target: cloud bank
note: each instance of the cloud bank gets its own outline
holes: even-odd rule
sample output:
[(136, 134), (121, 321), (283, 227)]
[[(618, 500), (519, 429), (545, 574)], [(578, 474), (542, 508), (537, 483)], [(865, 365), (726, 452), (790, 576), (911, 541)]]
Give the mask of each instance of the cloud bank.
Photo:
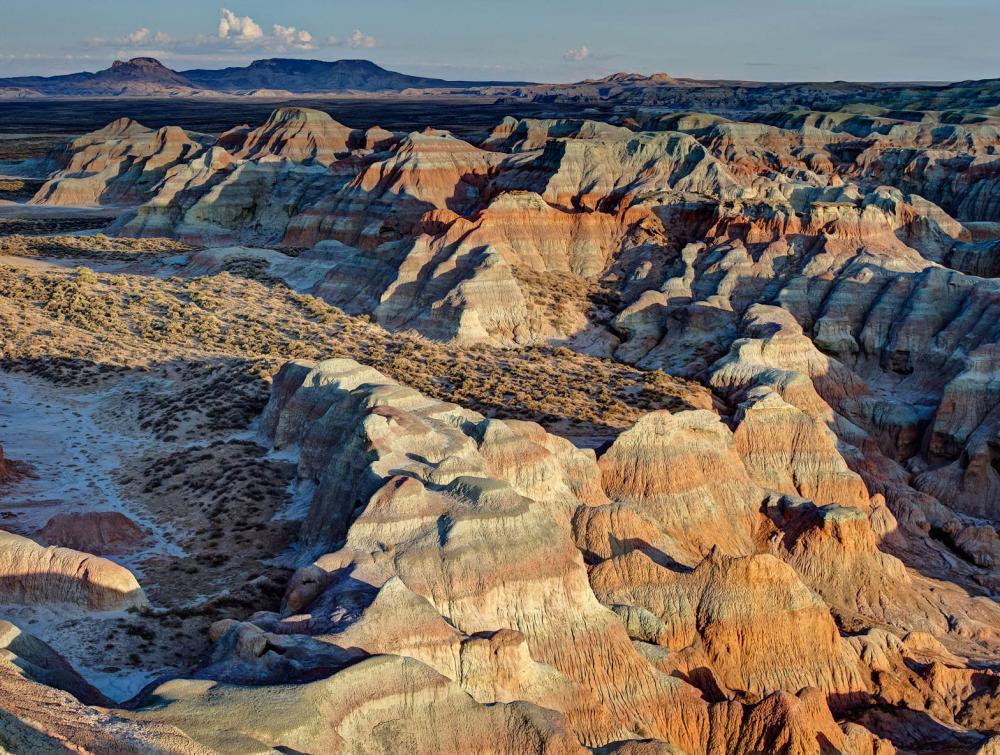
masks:
[(279, 53), (308, 51), (332, 47), (346, 47), (354, 49), (370, 49), (380, 46), (376, 37), (357, 29), (344, 36), (331, 35), (316, 37), (312, 32), (291, 25), (273, 24), (269, 34), (264, 27), (248, 15), (241, 16), (228, 8), (222, 6), (216, 33), (199, 35), (187, 38), (174, 38), (165, 33), (143, 27), (121, 37), (96, 37), (87, 41), (91, 47), (112, 48), (133, 53), (140, 52), (149, 55), (202, 56), (214, 53), (245, 53), (251, 51)]

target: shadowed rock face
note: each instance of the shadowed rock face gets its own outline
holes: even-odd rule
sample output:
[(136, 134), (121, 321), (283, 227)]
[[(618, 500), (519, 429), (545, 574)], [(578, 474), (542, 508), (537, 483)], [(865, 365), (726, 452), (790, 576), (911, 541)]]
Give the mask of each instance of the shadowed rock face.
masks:
[[(714, 394), (699, 410), (671, 411), (654, 406), (618, 436), (571, 443), (535, 423), (493, 418), (426, 394), (351, 359), (291, 360), (276, 373), (258, 428), (277, 454), (295, 463), (301, 526), (295, 548), (277, 560), (295, 567), (280, 605), (213, 623), (211, 651), (190, 678), (160, 682), (121, 717), (136, 725), (163, 726), (215, 751), (486, 752), (886, 753), (982, 750), (998, 730), (1000, 495), (999, 283), (989, 276), (998, 237), (993, 166), (1000, 141), (995, 115), (794, 110), (740, 122), (698, 113), (637, 114), (612, 125), (582, 120), (507, 120), (474, 142), (431, 129), (404, 135), (347, 129), (318, 111), (284, 107), (259, 127), (240, 126), (183, 154), (161, 146), (133, 160), (153, 136), (124, 121), (74, 143), (35, 201), (59, 205), (84, 178), (94, 197), (129, 196), (135, 204), (113, 226), (123, 236), (169, 235), (206, 245), (175, 271), (186, 277), (211, 276), (244, 262), (276, 292), (328, 313), (306, 293), (394, 332), (411, 330), (476, 359), (571, 349), (697, 380)], [(47, 525), (49, 541), (80, 546), (115, 539), (126, 523), (60, 521)], [(21, 593), (107, 605), (91, 578), (55, 585), (33, 577)], [(7, 550), (32, 563), (53, 553), (17, 537)], [(592, 84), (622, 94), (637, 82), (626, 77)], [(65, 572), (88, 556), (57, 549)], [(111, 582), (129, 572), (108, 562)]]
[(0, 620), (0, 694), (4, 702), (0, 706), (0, 737), (5, 748), (12, 752), (90, 752), (135, 751), (204, 755), (211, 752), (172, 726), (130, 721), (105, 709), (111, 702), (82, 679), (61, 656), (41, 641), (8, 622)]
[(16, 473), (12, 466), (5, 458), (2, 447), (0, 447), (0, 484), (12, 481), (15, 477)]

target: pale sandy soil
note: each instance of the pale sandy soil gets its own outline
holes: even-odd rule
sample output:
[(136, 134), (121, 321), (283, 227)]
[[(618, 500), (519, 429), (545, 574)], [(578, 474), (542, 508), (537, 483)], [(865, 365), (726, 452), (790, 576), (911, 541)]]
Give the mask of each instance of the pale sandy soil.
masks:
[[(34, 477), (23, 480), (4, 491), (2, 508), (15, 516), (5, 522), (7, 528), (28, 535), (41, 527), (56, 513), (104, 511), (120, 511), (151, 533), (156, 543), (143, 554), (162, 553), (181, 555), (183, 550), (168, 539), (171, 535), (145, 514), (139, 505), (122, 497), (113, 476), (129, 458), (159, 444), (149, 434), (115, 421), (106, 409), (120, 403), (122, 386), (115, 385), (96, 391), (61, 387), (55, 390), (47, 382), (22, 375), (0, 372), (0, 442), (7, 455), (31, 465)], [(135, 557), (117, 559), (135, 572), (140, 562)]]
[[(162, 377), (122, 373), (101, 381), (97, 387), (73, 388), (16, 372), (0, 372), (0, 442), (9, 458), (30, 464), (32, 475), (3, 489), (0, 527), (31, 537), (56, 513), (119, 511), (150, 533), (146, 545), (127, 555), (105, 555), (133, 570), (153, 604), (147, 612), (89, 612), (70, 606), (0, 605), (0, 615), (55, 646), (93, 684), (114, 700), (126, 700), (155, 678), (179, 674), (195, 663), (207, 645), (206, 626), (229, 611), (240, 614), (246, 611), (240, 591), (261, 572), (260, 565), (287, 548), (285, 534), (296, 527), (289, 497), (290, 464), (263, 459), (264, 449), (252, 443), (253, 431), (230, 434), (235, 444), (212, 454), (210, 464), (186, 461), (194, 454), (202, 455), (206, 443), (163, 443), (153, 431), (140, 429), (130, 405), (138, 394), (172, 391), (175, 384)], [(186, 462), (167, 472), (170, 483), (183, 485), (199, 476), (224, 478), (229, 469), (205, 470), (210, 465), (226, 461), (249, 481), (269, 473), (276, 475), (273, 485), (254, 489), (262, 501), (256, 513), (241, 507), (238, 513), (249, 524), (235, 525), (229, 509), (195, 516), (199, 494), (189, 489), (163, 492), (148, 487), (159, 459), (182, 458)], [(273, 517), (275, 538), (261, 538), (260, 548), (237, 542), (244, 526), (266, 528)], [(230, 505), (246, 501), (239, 479), (231, 483)], [(220, 552), (236, 553), (223, 562)], [(202, 538), (197, 530), (212, 527)]]

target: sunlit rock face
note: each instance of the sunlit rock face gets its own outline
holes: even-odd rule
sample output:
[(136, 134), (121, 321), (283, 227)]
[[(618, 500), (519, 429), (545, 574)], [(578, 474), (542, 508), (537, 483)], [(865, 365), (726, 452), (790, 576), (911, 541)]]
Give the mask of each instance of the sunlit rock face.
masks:
[(202, 147), (180, 128), (168, 126), (155, 131), (127, 118), (120, 118), (102, 129), (78, 138), (66, 146), (65, 153), (58, 158), (62, 165), (39, 190), (32, 201), (37, 204), (78, 206), (135, 204), (145, 201), (155, 194), (155, 188), (170, 168), (186, 163), (201, 152)]
[[(827, 731), (853, 753), (880, 746), (869, 732), (833, 723), (827, 701), (861, 700), (871, 687), (870, 672), (853, 646), (841, 638), (827, 604), (779, 556), (755, 553), (754, 531), (765, 523), (749, 497), (764, 494), (746, 475), (716, 493), (720, 505), (747, 508), (728, 544), (732, 557), (715, 547), (691, 571), (678, 562), (696, 548), (686, 523), (635, 504), (688, 498), (698, 461), (743, 468), (731, 433), (708, 411), (648, 416), (599, 459), (530, 423), (495, 420), (426, 397), (350, 360), (288, 363), (276, 377), (262, 426), (278, 448), (297, 448), (300, 476), (316, 483), (305, 526), (307, 552), (320, 555), (297, 571), (289, 583), (282, 611), (215, 625), (216, 646), (207, 672), (211, 678), (242, 685), (211, 687), (196, 681), (167, 683), (154, 693), (165, 705), (133, 714), (140, 719), (174, 724), (199, 741), (294, 741), (305, 747), (324, 740), (342, 748), (377, 735), (395, 703), (396, 684), (422, 696), (441, 724), (428, 730), (421, 717), (404, 716), (409, 733), (434, 751), (465, 746), (437, 741), (462, 719), (452, 738), (476, 735), (503, 749), (525, 740), (548, 751), (650, 739), (690, 752), (743, 751), (742, 739), (774, 741), (803, 730)], [(299, 690), (285, 701), (302, 717), (293, 736), (287, 719), (266, 715), (251, 725), (235, 713), (250, 703), (249, 690)], [(785, 710), (768, 712), (772, 694), (805, 688), (812, 712), (796, 724)], [(702, 445), (665, 465), (671, 421), (680, 433), (708, 433)], [(280, 680), (313, 678), (320, 668), (337, 671), (325, 681), (275, 688)], [(208, 710), (228, 712), (224, 731), (212, 731)], [(685, 509), (714, 508), (709, 490)], [(380, 689), (377, 706), (360, 689)], [(317, 709), (313, 694), (330, 702)], [(654, 470), (677, 469), (663, 479)]]
[(324, 112), (307, 108), (289, 107), (276, 110), (265, 123), (256, 129), (249, 130), (233, 150), (235, 158), (261, 160), (272, 158), (303, 163), (313, 162), (329, 165), (348, 152), (353, 133), (351, 129), (335, 121)]
[[(210, 626), (211, 648), (189, 674), (158, 682), (113, 721), (136, 737), (156, 736), (164, 751), (497, 752), (841, 753), (989, 752), (998, 727), (999, 578), (1000, 303), (995, 115), (924, 112), (918, 120), (887, 109), (776, 112), (741, 122), (703, 113), (637, 112), (608, 123), (575, 118), (507, 119), (466, 139), (434, 128), (400, 135), (376, 127), (351, 130), (316, 109), (280, 108), (260, 126), (238, 126), (213, 139), (121, 121), (69, 144), (34, 202), (48, 205), (129, 204), (112, 229), (123, 238), (170, 236), (201, 247), (169, 269), (184, 281), (244, 275), (310, 311), (308, 334), (283, 359), (329, 347), (323, 318), (343, 318), (477, 364), (523, 354), (558, 371), (560, 355), (596, 357), (696, 381), (710, 398), (685, 411), (650, 404), (638, 384), (617, 395), (641, 407), (626, 429), (569, 440), (558, 433), (559, 416), (512, 419), (499, 394), (488, 417), (397, 369), (392, 379), (374, 368), (383, 355), (269, 362), (269, 399), (249, 433), (296, 470), (289, 516), (302, 520), (293, 543), (261, 568), (280, 582), (272, 604), (234, 612)], [(138, 581), (118, 563), (150, 535), (129, 519), (61, 517), (38, 530), (45, 547), (12, 534), (0, 542), (0, 566), (17, 601), (101, 611), (145, 606)], [(83, 689), (69, 669), (50, 682), (25, 675), (16, 683)], [(65, 727), (95, 713), (80, 700), (59, 713)], [(619, 93), (634, 81), (602, 83)], [(595, 374), (593, 395), (608, 391)]]
[(144, 606), (146, 600), (136, 579), (128, 570), (109, 560), (66, 548), (41, 546), (29, 539), (0, 530), (0, 581), (3, 585), (4, 602), (32, 604), (75, 604), (96, 610), (119, 609)]
[[(316, 482), (306, 526), (308, 552), (321, 554), (291, 578), (282, 611), (213, 626), (216, 647), (208, 671), (211, 677), (267, 690), (282, 679), (308, 679), (318, 668), (337, 669), (324, 693), (355, 707), (363, 699), (337, 691), (341, 682), (386, 673), (383, 689), (403, 672), (449, 685), (477, 722), (479, 707), (530, 703), (557, 716), (533, 737), (595, 746), (628, 739), (655, 739), (688, 752), (753, 751), (745, 742), (796, 740), (798, 748), (824, 730), (848, 752), (891, 751), (863, 726), (834, 724), (831, 707), (840, 714), (895, 688), (930, 683), (922, 673), (889, 683), (886, 673), (903, 674), (908, 663), (947, 651), (928, 638), (952, 633), (939, 619), (943, 606), (966, 612), (965, 625), (986, 631), (997, 610), (935, 592), (880, 548), (879, 540), (896, 525), (879, 497), (868, 499), (864, 485), (815, 426), (783, 433), (794, 440), (761, 457), (768, 436), (746, 411), (734, 432), (707, 410), (650, 414), (599, 456), (578, 450), (532, 424), (493, 420), (422, 395), (350, 360), (290, 363), (278, 374), (262, 425), (279, 448), (298, 448), (300, 476)], [(189, 735), (210, 741), (202, 705), (236, 711), (246, 704), (246, 692), (214, 693), (191, 681), (157, 691), (168, 706), (136, 716), (162, 722), (185, 721)], [(853, 496), (854, 505), (808, 501), (793, 478)], [(262, 743), (275, 742), (277, 722), (233, 729)], [(409, 658), (412, 671), (371, 666), (368, 659), (387, 655)], [(354, 741), (363, 741), (381, 720), (355, 716)], [(768, 393), (758, 411), (793, 411)], [(877, 626), (899, 626), (891, 651)], [(485, 724), (501, 744), (509, 735), (495, 722)], [(841, 635), (842, 622), (863, 640)], [(345, 724), (324, 718), (340, 734)]]

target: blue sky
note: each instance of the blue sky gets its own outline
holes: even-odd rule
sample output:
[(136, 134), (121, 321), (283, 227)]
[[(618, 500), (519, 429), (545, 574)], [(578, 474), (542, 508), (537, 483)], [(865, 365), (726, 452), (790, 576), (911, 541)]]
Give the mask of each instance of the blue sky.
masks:
[(389, 68), (410, 73), (451, 78), (571, 81), (617, 71), (666, 72), (679, 76), (773, 80), (949, 80), (1000, 77), (1000, 0), (658, 0), (299, 0), (290, 3), (271, 0), (168, 0), (0, 0), (0, 75), (48, 74), (105, 68), (114, 58), (151, 54), (176, 69), (241, 65), (260, 57), (367, 58)]

